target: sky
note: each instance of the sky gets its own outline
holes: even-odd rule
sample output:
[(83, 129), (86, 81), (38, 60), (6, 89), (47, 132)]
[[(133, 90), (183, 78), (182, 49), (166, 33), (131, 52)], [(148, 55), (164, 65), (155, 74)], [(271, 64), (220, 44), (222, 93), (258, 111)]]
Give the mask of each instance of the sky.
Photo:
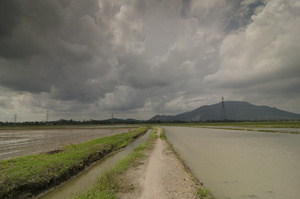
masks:
[(71, 119), (75, 120), (108, 119), (113, 112), (116, 118), (130, 118), (146, 120), (157, 114), (173, 115), (192, 110), (204, 105), (219, 103), (223, 95), (226, 101), (245, 101), (257, 105), (265, 105), (300, 114), (300, 0), (209, 0), (205, 1), (193, 0), (35, 0), (0, 0), (0, 121), (28, 121), (44, 121), (48, 111), (48, 120)]

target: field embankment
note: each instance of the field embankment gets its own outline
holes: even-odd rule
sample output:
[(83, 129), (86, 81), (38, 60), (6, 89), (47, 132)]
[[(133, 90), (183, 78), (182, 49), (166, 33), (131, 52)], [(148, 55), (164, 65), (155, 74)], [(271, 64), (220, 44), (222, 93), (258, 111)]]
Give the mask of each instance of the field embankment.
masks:
[(256, 131), (262, 132), (279, 133), (281, 133), (300, 134), (300, 121), (273, 121), (265, 122), (262, 121), (258, 122), (227, 122), (219, 123), (215, 122), (197, 123), (163, 123), (159, 125), (164, 126), (173, 126), (194, 127), (200, 127), (207, 128), (222, 129), (235, 130)]
[(99, 177), (98, 181), (87, 191), (75, 197), (77, 199), (94, 198), (92, 199), (109, 198), (119, 198), (123, 199), (130, 198), (140, 198), (147, 199), (156, 198), (160, 199), (193, 198), (198, 198), (205, 199), (213, 198), (206, 189), (202, 187), (200, 182), (190, 173), (188, 168), (179, 160), (179, 158), (168, 143), (162, 129), (153, 128), (152, 132), (147, 141), (135, 148), (133, 152), (123, 159), (115, 166)]
[(24, 156), (0, 161), (0, 198), (29, 198), (38, 193), (53, 186), (57, 185), (77, 174), (94, 162), (102, 158), (106, 155), (110, 153), (126, 146), (130, 142), (147, 132), (148, 127), (142, 127), (140, 128), (129, 132), (101, 138), (78, 144), (65, 146), (60, 150), (52, 151), (52, 152), (35, 155)]
[(28, 155), (38, 154), (56, 150), (61, 148), (67, 145), (72, 145), (77, 144), (99, 138), (127, 132), (138, 128), (139, 127), (127, 126), (75, 126), (66, 126), (65, 128), (59, 129), (56, 127), (52, 129), (46, 126), (44, 129), (28, 129), (29, 127), (17, 130), (12, 128), (10, 129), (4, 130), (0, 128), (0, 159), (8, 159)]

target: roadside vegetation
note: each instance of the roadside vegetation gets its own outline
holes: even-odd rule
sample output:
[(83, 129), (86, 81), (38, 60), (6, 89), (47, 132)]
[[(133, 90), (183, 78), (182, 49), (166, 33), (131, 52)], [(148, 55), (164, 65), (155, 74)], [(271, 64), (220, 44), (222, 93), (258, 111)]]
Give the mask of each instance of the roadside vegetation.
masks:
[[(234, 130), (255, 131), (266, 132), (275, 133), (285, 133), (296, 134), (300, 134), (300, 132), (291, 130), (292, 131), (280, 131), (281, 128), (300, 129), (300, 121), (271, 121), (265, 122), (261, 121), (255, 122), (236, 122), (229, 121), (231, 122), (216, 122), (194, 123), (163, 123), (159, 125), (166, 126), (174, 126), (195, 127), (201, 127), (205, 128), (224, 129)], [(277, 128), (280, 130), (274, 130), (270, 128)], [(258, 128), (264, 128), (262, 129), (256, 129)]]
[(139, 165), (141, 159), (145, 157), (144, 150), (151, 150), (154, 142), (157, 138), (156, 131), (157, 130), (154, 126), (146, 142), (143, 143), (136, 147), (129, 155), (124, 158), (116, 165), (101, 175), (97, 181), (87, 192), (80, 194), (75, 197), (77, 199), (117, 199), (117, 192), (124, 192), (129, 191), (134, 188), (130, 182), (126, 182), (123, 177), (124, 172), (130, 168), (130, 166), (135, 166)]
[(147, 132), (148, 127), (144, 126), (127, 133), (114, 135), (109, 137), (105, 137), (74, 145), (70, 145), (66, 146), (61, 149), (46, 153), (34, 155), (29, 155), (0, 161), (0, 198), (6, 199), (7, 198), (30, 198), (37, 193), (50, 187), (57, 185), (82, 171), (89, 165), (110, 153), (126, 146), (130, 142)]
[(215, 127), (222, 126), (227, 126), (240, 127), (259, 128), (300, 128), (300, 121), (255, 121), (243, 122), (233, 121), (229, 121), (227, 122), (210, 122), (190, 123), (162, 123), (159, 125), (166, 126), (217, 126)]
[[(139, 165), (142, 159), (146, 157), (145, 150), (150, 150), (153, 148), (153, 144), (158, 137), (157, 134), (157, 128), (153, 127), (151, 133), (148, 138), (146, 142), (141, 144), (134, 149), (129, 155), (124, 158), (116, 165), (112, 168), (108, 170), (100, 176), (97, 182), (88, 190), (84, 193), (77, 195), (74, 199), (118, 199), (118, 193), (123, 192), (127, 192), (135, 188), (130, 182), (129, 182), (124, 179), (124, 174), (130, 167), (134, 167)], [(189, 172), (192, 176), (192, 180), (199, 186), (195, 194), (199, 199), (214, 199), (209, 191), (201, 186), (201, 184), (197, 178), (193, 176), (187, 166), (183, 162), (175, 151), (170, 143), (168, 143), (171, 148), (175, 153), (178, 159), (183, 163), (185, 167), (187, 172)], [(167, 141), (163, 128), (159, 138)]]

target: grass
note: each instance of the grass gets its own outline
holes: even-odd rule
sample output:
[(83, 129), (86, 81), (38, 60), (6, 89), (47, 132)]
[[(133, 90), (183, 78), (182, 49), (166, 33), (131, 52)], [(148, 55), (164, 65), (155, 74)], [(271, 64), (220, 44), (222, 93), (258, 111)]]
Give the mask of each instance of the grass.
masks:
[(300, 121), (278, 121), (260, 122), (256, 122), (252, 121), (254, 122), (213, 122), (193, 123), (172, 123), (160, 124), (158, 125), (169, 126), (214, 126), (216, 127), (221, 126), (240, 127), (259, 128), (300, 128)]
[[(300, 132), (298, 131), (292, 131), (294, 130), (289, 131), (283, 130), (285, 131), (280, 131), (280, 128), (289, 128), (293, 129), (294, 128), (299, 128), (300, 130), (300, 121), (272, 121), (268, 122), (232, 122), (216, 123), (212, 122), (202, 123), (171, 123), (161, 124), (159, 125), (169, 126), (173, 126), (194, 127), (202, 127), (206, 128), (223, 129), (234, 130), (255, 131), (263, 132), (276, 133), (283, 133), (296, 134), (300, 134)], [(268, 129), (269, 128), (278, 128), (278, 130)], [(256, 128), (267, 128), (265, 129), (254, 129)]]
[(116, 165), (112, 168), (108, 170), (103, 174), (99, 178), (97, 182), (87, 192), (80, 194), (75, 197), (77, 199), (117, 199), (117, 193), (122, 191), (126, 191), (134, 189), (133, 185), (125, 181), (122, 174), (132, 166), (137, 166), (141, 159), (145, 157), (143, 151), (151, 149), (154, 142), (157, 137), (156, 132), (156, 128), (152, 128), (152, 131), (149, 136), (147, 141), (141, 144), (134, 149), (129, 155), (124, 158)]
[(0, 161), (0, 198), (25, 198), (32, 197), (36, 192), (58, 184), (83, 170), (88, 165), (102, 158), (108, 153), (126, 146), (130, 142), (147, 131), (148, 127), (140, 127), (140, 128), (127, 133), (119, 134), (108, 137), (101, 138), (75, 145), (71, 145), (67, 146), (53, 154), (47, 153), (35, 155), (29, 155)]
[[(128, 169), (130, 164), (133, 162), (137, 159), (144, 156), (144, 155), (137, 150), (133, 152), (117, 164), (114, 168), (107, 171), (100, 177), (94, 186), (85, 193), (81, 194), (76, 197), (78, 199), (85, 199), (89, 198), (94, 199), (101, 198), (101, 199), (105, 198), (109, 198), (114, 199), (112, 198), (117, 198), (116, 193), (118, 190), (126, 188), (124, 186), (123, 179), (120, 177), (122, 173)], [(141, 150), (145, 147), (143, 145), (139, 145), (139, 150)], [(131, 189), (132, 185), (129, 185), (129, 189)]]
[[(164, 129), (162, 128), (161, 132), (160, 137), (162, 140), (167, 140)], [(171, 145), (169, 144), (171, 143), (167, 142), (169, 146)]]
[(204, 187), (199, 187), (196, 194), (197, 194), (197, 196), (201, 199), (207, 199), (212, 198), (210, 192), (206, 189), (202, 188)]

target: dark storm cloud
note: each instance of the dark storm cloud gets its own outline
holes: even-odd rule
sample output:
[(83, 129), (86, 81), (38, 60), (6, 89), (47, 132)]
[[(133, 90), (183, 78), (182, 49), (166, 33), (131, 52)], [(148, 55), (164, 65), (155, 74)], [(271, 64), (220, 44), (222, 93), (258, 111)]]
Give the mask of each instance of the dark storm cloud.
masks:
[[(29, 1), (7, 1), (5, 0), (0, 2), (1, 15), (0, 50), (0, 61), (1, 65), (0, 80), (1, 85), (8, 87), (15, 90), (34, 92), (47, 92), (54, 91), (53, 97), (64, 100), (76, 99), (81, 100), (92, 98), (89, 94), (94, 95), (96, 88), (89, 80), (105, 75), (107, 69), (107, 60), (102, 58), (106, 53), (101, 54), (101, 47), (104, 47), (101, 42), (105, 41), (105, 35), (101, 35), (100, 28), (96, 23), (96, 13), (99, 9), (97, 1)], [(87, 90), (92, 90), (88, 95)]]
[[(288, 1), (258, 0), (212, 0), (208, 1), (188, 0), (164, 0), (158, 1), (124, 0), (45, 0), (41, 1), (23, 0), (1, 0), (0, 6), (0, 111), (7, 115), (21, 112), (25, 115), (45, 113), (45, 109), (52, 111), (53, 117), (70, 117), (75, 114), (85, 117), (98, 117), (100, 112), (124, 112), (124, 117), (140, 117), (146, 119), (156, 113), (171, 114), (193, 109), (201, 105), (219, 102), (222, 95), (231, 100), (245, 100), (250, 99), (252, 103), (262, 103), (273, 106), (280, 105), (291, 110), (299, 99), (299, 43), (299, 2), (295, 0)], [(286, 95), (294, 96), (286, 104)]]

